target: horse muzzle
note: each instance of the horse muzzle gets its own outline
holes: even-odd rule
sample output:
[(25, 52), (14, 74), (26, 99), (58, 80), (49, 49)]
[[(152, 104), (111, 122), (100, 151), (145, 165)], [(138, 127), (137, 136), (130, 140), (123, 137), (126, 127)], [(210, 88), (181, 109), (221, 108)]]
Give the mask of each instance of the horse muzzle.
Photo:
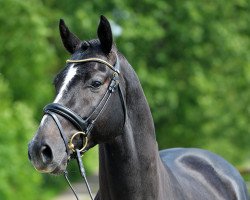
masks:
[(30, 161), (36, 170), (42, 173), (61, 174), (66, 169), (67, 163), (68, 158), (66, 152), (64, 153), (60, 153), (58, 156), (50, 146), (48, 143), (40, 144), (37, 141), (33, 140), (29, 143), (28, 148), (28, 157)]

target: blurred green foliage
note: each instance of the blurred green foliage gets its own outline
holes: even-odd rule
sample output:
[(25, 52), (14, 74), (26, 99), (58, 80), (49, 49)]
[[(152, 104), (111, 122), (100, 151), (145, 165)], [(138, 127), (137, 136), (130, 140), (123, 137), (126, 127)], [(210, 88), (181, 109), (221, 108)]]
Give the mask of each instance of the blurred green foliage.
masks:
[[(68, 56), (61, 43), (58, 31), (58, 21), (62, 16), (71, 29), (83, 40), (94, 38), (100, 14), (107, 16), (111, 21), (117, 46), (136, 70), (138, 74), (151, 107), (155, 122), (156, 130), (160, 148), (179, 147), (198, 147), (208, 149), (221, 155), (237, 166), (250, 166), (250, 130), (248, 126), (250, 115), (250, 94), (249, 90), (250, 78), (250, 0), (218, 1), (173, 1), (159, 0), (129, 1), (113, 0), (106, 1), (28, 0), (24, 1), (14, 0), (0, 0), (0, 32), (0, 159), (0, 177), (2, 181), (0, 187), (0, 199), (13, 199), (17, 196), (21, 199), (44, 199), (40, 192), (43, 185), (52, 179), (47, 176), (40, 176), (30, 165), (27, 159), (27, 144), (35, 131), (41, 116), (42, 107), (47, 103), (52, 101), (54, 90), (51, 84), (55, 73), (63, 67), (65, 60)], [(91, 159), (96, 157), (96, 153), (90, 154), (85, 161), (89, 170), (96, 169), (97, 163)], [(57, 183), (64, 179), (53, 179)]]
[(16, 199), (17, 197), (21, 197), (21, 199), (33, 200), (34, 199), (45, 199), (43, 198), (39, 198), (38, 194), (41, 190), (39, 187), (39, 183), (41, 183), (41, 177), (37, 176), (37, 172), (33, 170), (27, 161), (27, 141), (29, 140), (30, 134), (26, 134), (34, 131), (34, 125), (35, 123), (33, 118), (31, 109), (28, 106), (21, 102), (13, 102), (8, 85), (4, 81), (2, 76), (0, 76), (0, 91), (1, 101), (0, 108), (1, 112), (0, 119), (0, 156), (1, 160), (0, 165), (0, 177), (1, 181), (0, 192), (0, 199), (6, 200), (9, 199)]

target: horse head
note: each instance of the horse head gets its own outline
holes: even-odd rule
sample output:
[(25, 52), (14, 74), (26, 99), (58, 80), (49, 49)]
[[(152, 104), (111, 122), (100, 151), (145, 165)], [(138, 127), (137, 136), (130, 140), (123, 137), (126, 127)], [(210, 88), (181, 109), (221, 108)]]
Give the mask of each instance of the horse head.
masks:
[(81, 149), (83, 153), (97, 144), (108, 142), (113, 140), (114, 138), (122, 133), (122, 129), (125, 118), (124, 112), (124, 101), (120, 86), (125, 83), (120, 72), (120, 63), (123, 57), (119, 56), (115, 45), (113, 41), (110, 24), (104, 16), (101, 16), (99, 25), (97, 31), (98, 39), (86, 41), (82, 41), (68, 29), (63, 20), (60, 20), (59, 27), (61, 38), (65, 48), (71, 55), (70, 60), (67, 60), (66, 66), (56, 76), (54, 80), (56, 95), (53, 103), (46, 106), (44, 110), (44, 114), (39, 127), (33, 139), (29, 144), (28, 154), (31, 161), (34, 166), (38, 171), (46, 173), (59, 174), (66, 170), (68, 160), (72, 157), (75, 149)]

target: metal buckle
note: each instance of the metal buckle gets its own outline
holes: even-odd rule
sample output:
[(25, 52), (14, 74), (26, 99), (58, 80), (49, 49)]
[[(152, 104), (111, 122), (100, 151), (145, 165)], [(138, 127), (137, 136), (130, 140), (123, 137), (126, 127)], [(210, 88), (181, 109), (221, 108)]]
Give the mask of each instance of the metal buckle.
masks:
[(83, 140), (83, 144), (84, 144), (82, 148), (79, 150), (80, 152), (84, 151), (84, 150), (86, 147), (88, 143), (88, 138), (86, 137), (86, 133), (84, 132), (77, 132), (74, 134), (73, 135), (70, 140), (68, 144), (69, 149), (73, 151), (74, 152), (76, 151), (75, 147), (73, 143), (74, 138), (78, 135), (83, 135), (85, 139), (85, 144), (84, 142), (84, 138)]

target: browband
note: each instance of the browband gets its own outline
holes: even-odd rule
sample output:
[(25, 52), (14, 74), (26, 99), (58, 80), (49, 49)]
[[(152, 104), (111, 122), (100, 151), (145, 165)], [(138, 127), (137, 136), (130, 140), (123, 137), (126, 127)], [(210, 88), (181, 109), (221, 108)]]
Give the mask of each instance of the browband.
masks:
[(119, 60), (117, 54), (115, 54), (116, 56), (116, 62), (114, 66), (111, 65), (111, 64), (104, 60), (99, 58), (89, 58), (85, 59), (73, 60), (70, 59), (66, 60), (66, 63), (81, 63), (92, 62), (92, 61), (94, 62), (98, 62), (104, 64), (109, 67), (109, 68), (115, 72), (118, 72), (116, 73), (120, 74), (120, 65)]

